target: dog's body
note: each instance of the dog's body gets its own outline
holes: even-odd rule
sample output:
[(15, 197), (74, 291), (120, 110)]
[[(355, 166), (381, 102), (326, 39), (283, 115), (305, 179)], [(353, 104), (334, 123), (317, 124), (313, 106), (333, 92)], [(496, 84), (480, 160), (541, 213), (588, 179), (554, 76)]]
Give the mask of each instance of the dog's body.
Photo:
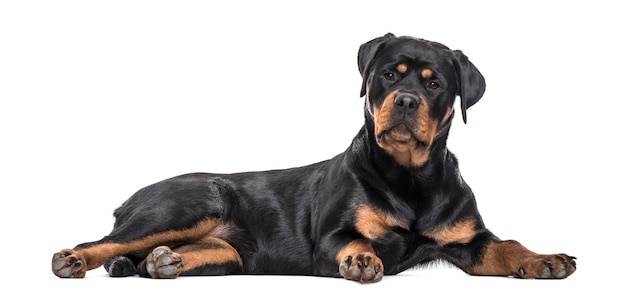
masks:
[(542, 255), (530, 251), (515, 241), (501, 241), (486, 228), (478, 212), (473, 194), (460, 175), (455, 157), (446, 149), (446, 140), (452, 119), (455, 96), (460, 95), (464, 121), (467, 109), (482, 97), (485, 87), (484, 78), (464, 54), (434, 42), (388, 34), (361, 45), (358, 62), (363, 79), (361, 96), (365, 96), (365, 124), (346, 151), (329, 160), (304, 167), (283, 170), (229, 174), (188, 174), (163, 181), (140, 190), (115, 211), (116, 220), (113, 231), (103, 239), (61, 251), (53, 256), (52, 269), (58, 277), (84, 277), (86, 271), (104, 265), (111, 276), (139, 275), (156, 278), (172, 278), (183, 275), (262, 274), (287, 274), (337, 276), (362, 282), (378, 282), (384, 274), (395, 274), (420, 264), (445, 259), (470, 274), (512, 276), (527, 278), (564, 278), (576, 271), (574, 258), (564, 254)]

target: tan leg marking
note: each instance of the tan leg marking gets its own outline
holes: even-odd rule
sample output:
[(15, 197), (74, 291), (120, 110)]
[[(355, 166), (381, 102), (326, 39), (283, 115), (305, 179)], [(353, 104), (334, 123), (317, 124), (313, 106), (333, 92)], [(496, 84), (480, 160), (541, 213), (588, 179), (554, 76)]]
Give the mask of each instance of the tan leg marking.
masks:
[(391, 231), (392, 228), (399, 227), (408, 230), (408, 225), (386, 213), (376, 210), (364, 205), (358, 207), (356, 212), (355, 225), (356, 229), (366, 238), (371, 239), (375, 239), (383, 236), (387, 233)]
[(182, 272), (206, 265), (216, 264), (214, 265), (224, 264), (230, 262), (237, 262), (240, 268), (243, 270), (243, 262), (238, 252), (227, 242), (221, 239), (213, 237), (208, 237), (193, 244), (183, 246), (173, 250), (180, 254), (184, 266)]
[(529, 250), (516, 241), (504, 241), (500, 242), (492, 242), (486, 248), (479, 264), (469, 271), (471, 274), (496, 276), (514, 276), (522, 278), (564, 278), (575, 272), (576, 268), (575, 257), (571, 257), (565, 254), (538, 254)]
[(422, 233), (425, 236), (433, 239), (440, 245), (444, 245), (452, 243), (458, 243), (467, 244), (474, 238), (475, 234), (475, 221), (472, 219), (467, 219), (455, 223), (449, 226), (442, 226), (434, 230)]

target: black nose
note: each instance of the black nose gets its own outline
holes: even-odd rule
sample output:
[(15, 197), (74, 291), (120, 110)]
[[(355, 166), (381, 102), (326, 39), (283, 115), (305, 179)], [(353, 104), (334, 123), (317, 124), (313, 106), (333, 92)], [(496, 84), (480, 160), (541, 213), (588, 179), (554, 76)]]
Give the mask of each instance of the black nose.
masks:
[(404, 109), (407, 113), (413, 111), (417, 109), (419, 105), (419, 102), (415, 97), (407, 95), (401, 95), (403, 94), (396, 96), (394, 99), (394, 104), (399, 107)]

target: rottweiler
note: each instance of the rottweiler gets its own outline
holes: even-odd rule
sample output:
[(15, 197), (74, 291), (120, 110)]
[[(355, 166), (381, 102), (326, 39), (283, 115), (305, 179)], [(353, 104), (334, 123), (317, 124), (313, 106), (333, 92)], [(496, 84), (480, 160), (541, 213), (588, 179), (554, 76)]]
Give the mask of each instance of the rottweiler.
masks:
[(361, 95), (364, 99), (365, 123), (345, 151), (328, 160), (302, 167), (279, 170), (227, 174), (193, 173), (166, 179), (139, 190), (114, 211), (115, 223), (110, 234), (97, 241), (84, 243), (54, 254), (51, 267), (54, 274), (62, 278), (83, 278), (87, 271), (103, 265), (111, 277), (137, 275), (153, 278), (174, 278), (187, 275), (270, 274), (339, 277), (363, 283), (379, 282), (385, 274), (392, 275), (434, 261), (448, 261), (470, 275), (506, 276), (522, 278), (563, 279), (576, 271), (576, 258), (565, 254), (537, 254), (514, 240), (501, 240), (487, 229), (478, 211), (474, 195), (461, 176), (456, 158), (447, 148), (446, 142), (454, 114), (454, 101), (459, 96), (463, 122), (467, 122), (467, 110), (482, 98), (486, 86), (484, 77), (460, 50), (452, 50), (440, 43), (390, 33), (362, 44), (358, 52), (358, 68), (362, 77)]

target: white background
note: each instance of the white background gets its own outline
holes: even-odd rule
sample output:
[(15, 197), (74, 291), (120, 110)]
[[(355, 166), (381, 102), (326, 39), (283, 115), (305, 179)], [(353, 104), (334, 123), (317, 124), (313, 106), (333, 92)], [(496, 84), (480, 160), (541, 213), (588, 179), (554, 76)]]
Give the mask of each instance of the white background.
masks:
[[(337, 1), (6, 1), (0, 4), (0, 185), (3, 258), (0, 272), (4, 290), (29, 293), (30, 289), (62, 295), (160, 294), (169, 296), (255, 293), (292, 294), (404, 294), (417, 296), (436, 292), (445, 295), (547, 295), (600, 292), (602, 296), (623, 295), (623, 288), (618, 282), (623, 241), (624, 113), (625, 56), (623, 11), (616, 1), (456, 1), (353, 1), (346, 4)], [(363, 122), (363, 102), (359, 95), (361, 83), (355, 58), (360, 44), (388, 32), (431, 39), (463, 51), (487, 78), (487, 90), (482, 100), (468, 111), (467, 126), (456, 115), (448, 145), (460, 160), (462, 174), (474, 190), (486, 225), (503, 239), (515, 239), (540, 253), (566, 252), (578, 257), (579, 270), (566, 281), (540, 281), (468, 276), (454, 268), (434, 267), (386, 277), (379, 284), (363, 285), (333, 278), (267, 276), (188, 277), (169, 282), (137, 278), (110, 279), (102, 268), (89, 272), (84, 280), (58, 280), (49, 269), (53, 252), (105, 236), (113, 226), (112, 211), (140, 187), (186, 172), (231, 172), (295, 167), (327, 159), (345, 150)]]

